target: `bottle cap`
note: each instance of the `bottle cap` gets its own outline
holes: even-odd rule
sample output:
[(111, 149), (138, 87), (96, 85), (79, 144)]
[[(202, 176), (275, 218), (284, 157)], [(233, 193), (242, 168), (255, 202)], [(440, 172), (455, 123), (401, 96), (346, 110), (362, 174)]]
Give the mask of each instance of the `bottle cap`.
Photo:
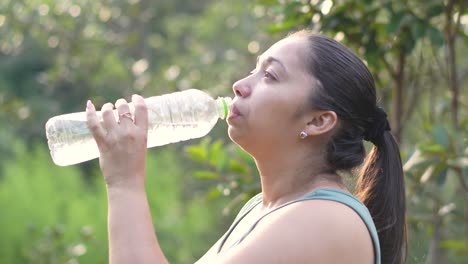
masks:
[(231, 104), (232, 100), (230, 97), (219, 97), (217, 101), (219, 102), (220, 100), (222, 103), (222, 110), (223, 116), (219, 116), (223, 119), (226, 119), (229, 113), (229, 104)]

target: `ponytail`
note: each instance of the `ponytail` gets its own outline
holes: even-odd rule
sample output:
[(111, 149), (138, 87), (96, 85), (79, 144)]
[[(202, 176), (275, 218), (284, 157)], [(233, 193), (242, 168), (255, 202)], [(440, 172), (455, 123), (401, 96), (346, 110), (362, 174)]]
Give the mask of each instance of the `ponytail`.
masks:
[(357, 197), (366, 205), (372, 216), (378, 232), (381, 250), (381, 261), (385, 264), (397, 264), (404, 263), (406, 259), (406, 250), (407, 238), (405, 220), (405, 193), (402, 164), (398, 146), (392, 134), (388, 131), (384, 131), (373, 143), (375, 145), (365, 160), (357, 182)]

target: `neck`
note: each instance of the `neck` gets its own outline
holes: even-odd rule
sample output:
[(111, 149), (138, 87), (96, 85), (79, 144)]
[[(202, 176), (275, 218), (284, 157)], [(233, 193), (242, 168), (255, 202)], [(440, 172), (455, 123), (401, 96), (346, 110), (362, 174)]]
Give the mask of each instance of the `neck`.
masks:
[[(263, 208), (267, 209), (276, 207), (287, 202), (301, 197), (317, 188), (332, 188), (345, 189), (339, 176), (333, 173), (327, 173), (323, 163), (323, 158), (319, 155), (310, 155), (310, 150), (308, 155), (298, 155), (297, 149), (293, 152), (281, 151), (281, 155), (268, 155), (268, 157), (260, 158), (255, 159), (261, 180), (263, 203)], [(297, 157), (292, 160), (291, 157)]]

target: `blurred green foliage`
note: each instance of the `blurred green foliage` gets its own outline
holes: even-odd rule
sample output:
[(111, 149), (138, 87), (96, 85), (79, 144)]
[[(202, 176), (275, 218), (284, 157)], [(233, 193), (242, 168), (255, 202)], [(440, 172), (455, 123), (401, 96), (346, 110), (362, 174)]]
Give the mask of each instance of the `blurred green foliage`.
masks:
[[(44, 145), (39, 145), (30, 151), (19, 142), (16, 148), (18, 160), (14, 163), (6, 164), (0, 186), (0, 226), (2, 234), (0, 238), (0, 263), (107, 263), (107, 202), (106, 191), (101, 178), (95, 177), (91, 183), (83, 181), (80, 171), (75, 167), (64, 168), (53, 165)], [(192, 263), (203, 254), (218, 238), (219, 230), (227, 228), (229, 218), (222, 216), (222, 209), (227, 199), (210, 200), (189, 192), (190, 182), (194, 181), (186, 167), (180, 166), (184, 161), (178, 155), (177, 148), (168, 147), (163, 150), (153, 151), (149, 156), (147, 187), (148, 197), (155, 226), (162, 246), (172, 263)]]
[[(436, 1), (336, 0), (264, 0), (250, 1), (116, 0), (37, 0), (0, 2), (0, 120), (2, 125), (0, 134), (0, 263), (107, 263), (106, 194), (96, 161), (65, 168), (53, 165), (45, 144), (44, 125), (49, 117), (67, 112), (82, 111), (88, 98), (98, 105), (137, 93), (148, 96), (194, 87), (206, 90), (214, 95), (231, 94), (231, 84), (255, 67), (255, 57), (289, 31), (305, 28), (328, 35), (346, 44), (365, 60), (376, 79), (380, 104), (390, 111), (393, 130), (401, 142), (408, 196), (409, 263), (466, 263), (468, 259), (468, 150), (467, 146), (468, 114), (466, 87), (468, 72), (467, 48), (468, 6), (461, 0)], [(148, 194), (155, 226), (164, 251), (173, 263), (191, 263), (203, 254), (223, 233), (240, 206), (260, 189), (257, 170), (251, 157), (227, 138), (225, 124), (218, 124), (207, 138), (150, 150), (148, 160)], [(458, 93), (454, 89), (453, 75), (458, 82)], [(456, 62), (452, 64), (450, 54), (455, 55)]]

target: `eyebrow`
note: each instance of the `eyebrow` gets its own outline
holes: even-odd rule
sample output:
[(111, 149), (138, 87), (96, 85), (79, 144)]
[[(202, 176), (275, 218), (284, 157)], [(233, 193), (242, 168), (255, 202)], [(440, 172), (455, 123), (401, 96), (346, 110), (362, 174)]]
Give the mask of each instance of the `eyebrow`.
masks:
[[(265, 62), (266, 64), (270, 64), (274, 62), (278, 63), (283, 69), (287, 73), (286, 68), (283, 63), (279, 60), (273, 57), (269, 56), (265, 59)], [(260, 59), (261, 56), (258, 56), (257, 59), (257, 64), (259, 63)]]

